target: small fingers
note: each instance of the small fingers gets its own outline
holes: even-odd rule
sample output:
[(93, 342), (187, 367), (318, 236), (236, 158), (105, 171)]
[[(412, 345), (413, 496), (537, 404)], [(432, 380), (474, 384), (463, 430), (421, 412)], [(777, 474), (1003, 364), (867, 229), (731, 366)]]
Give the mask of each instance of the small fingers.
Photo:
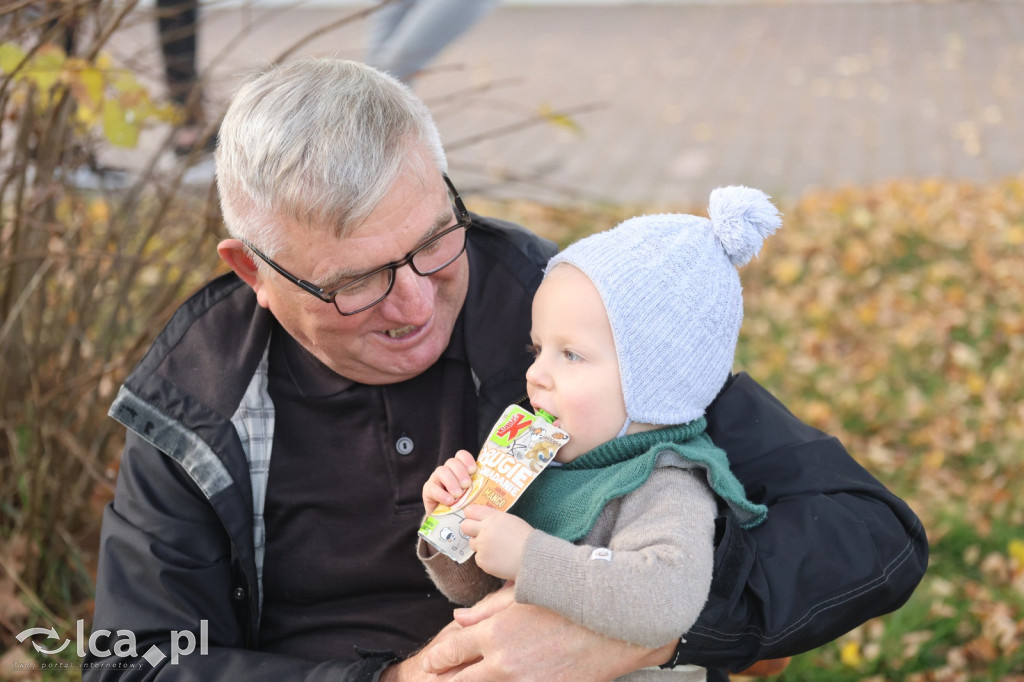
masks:
[(481, 529), (481, 522), (468, 519), (464, 519), (459, 526), (462, 534), (470, 538), (470, 546), (475, 552), (474, 542)]
[(467, 474), (474, 474), (477, 468), (476, 461), (472, 454), (465, 450), (459, 450), (453, 459), (458, 461), (465, 467)]
[(446, 465), (437, 468), (431, 478), (435, 486), (434, 491), (438, 502), (449, 505), (454, 504), (471, 485), (471, 480), (468, 474), (463, 471), (456, 470), (451, 466)]
[(464, 512), (467, 519), (475, 521), (482, 521), (492, 516), (504, 513), (500, 510), (481, 504), (471, 504), (465, 508)]

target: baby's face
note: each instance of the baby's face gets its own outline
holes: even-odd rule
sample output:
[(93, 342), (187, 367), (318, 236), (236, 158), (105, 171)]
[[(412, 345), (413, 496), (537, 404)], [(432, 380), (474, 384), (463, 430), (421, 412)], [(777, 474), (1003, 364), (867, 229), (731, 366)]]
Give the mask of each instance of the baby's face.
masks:
[(540, 286), (533, 301), (531, 338), (537, 358), (526, 373), (528, 395), (534, 408), (542, 408), (556, 417), (555, 424), (569, 433), (570, 441), (557, 452), (556, 461), (567, 462), (615, 437), (625, 422), (626, 414), (613, 335), (600, 295), (590, 280), (572, 265), (561, 264), (552, 271)]

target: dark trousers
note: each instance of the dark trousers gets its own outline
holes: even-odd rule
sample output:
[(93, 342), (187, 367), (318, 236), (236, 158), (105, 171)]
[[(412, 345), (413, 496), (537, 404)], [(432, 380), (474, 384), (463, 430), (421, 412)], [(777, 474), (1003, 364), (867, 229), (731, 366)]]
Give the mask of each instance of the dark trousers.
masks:
[(198, 24), (199, 0), (157, 0), (158, 26), (165, 71), (166, 83), (171, 98), (184, 108), (189, 118), (198, 120), (198, 110), (201, 98), (198, 92), (190, 97), (191, 93), (198, 83), (198, 76), (196, 66), (196, 35)]

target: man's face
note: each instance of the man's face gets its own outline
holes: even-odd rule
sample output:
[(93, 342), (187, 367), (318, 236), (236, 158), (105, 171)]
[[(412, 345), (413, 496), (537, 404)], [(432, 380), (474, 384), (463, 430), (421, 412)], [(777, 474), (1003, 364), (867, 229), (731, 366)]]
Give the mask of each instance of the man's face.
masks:
[[(390, 295), (364, 312), (342, 317), (333, 305), (313, 297), (276, 273), (260, 274), (254, 287), (260, 305), (270, 310), (286, 330), (309, 351), (339, 375), (364, 384), (392, 384), (415, 377), (430, 367), (447, 347), (456, 319), (467, 295), (469, 267), (465, 253), (445, 269), (424, 278), (407, 266), (398, 268)], [(274, 260), (290, 272), (329, 291), (339, 282), (399, 260), (436, 233), (441, 225), (454, 225), (456, 221), (441, 172), (428, 172), (426, 177), (407, 169), (371, 214), (342, 240), (292, 224), (279, 225), (286, 245)]]

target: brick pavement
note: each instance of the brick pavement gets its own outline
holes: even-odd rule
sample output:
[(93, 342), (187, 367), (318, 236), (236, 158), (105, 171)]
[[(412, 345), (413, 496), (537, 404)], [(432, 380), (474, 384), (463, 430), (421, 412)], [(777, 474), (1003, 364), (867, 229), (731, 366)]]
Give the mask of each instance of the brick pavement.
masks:
[[(810, 188), (873, 183), (895, 177), (939, 177), (984, 182), (1024, 171), (1024, 2), (1001, 0), (934, 2), (806, 2), (563, 6), (504, 5), (445, 51), (415, 87), (434, 108), (460, 187), (488, 190), (492, 195), (562, 201), (573, 196), (590, 200), (663, 203), (702, 201), (715, 185), (739, 183), (760, 187), (779, 197), (794, 196)], [(201, 32), (201, 59), (212, 66), (214, 107), (226, 97), (237, 73), (276, 55), (302, 35), (354, 10), (350, 8), (285, 10), (211, 9)], [(361, 57), (366, 23), (356, 22), (308, 43), (299, 53)], [(499, 137), (486, 132), (520, 124), (543, 110), (578, 110), (573, 119), (580, 132), (545, 122)], [(137, 55), (151, 27), (139, 26), (123, 47)], [(222, 56), (215, 56), (234, 35), (238, 39)], [(461, 142), (479, 135), (487, 139), (464, 147)]]

